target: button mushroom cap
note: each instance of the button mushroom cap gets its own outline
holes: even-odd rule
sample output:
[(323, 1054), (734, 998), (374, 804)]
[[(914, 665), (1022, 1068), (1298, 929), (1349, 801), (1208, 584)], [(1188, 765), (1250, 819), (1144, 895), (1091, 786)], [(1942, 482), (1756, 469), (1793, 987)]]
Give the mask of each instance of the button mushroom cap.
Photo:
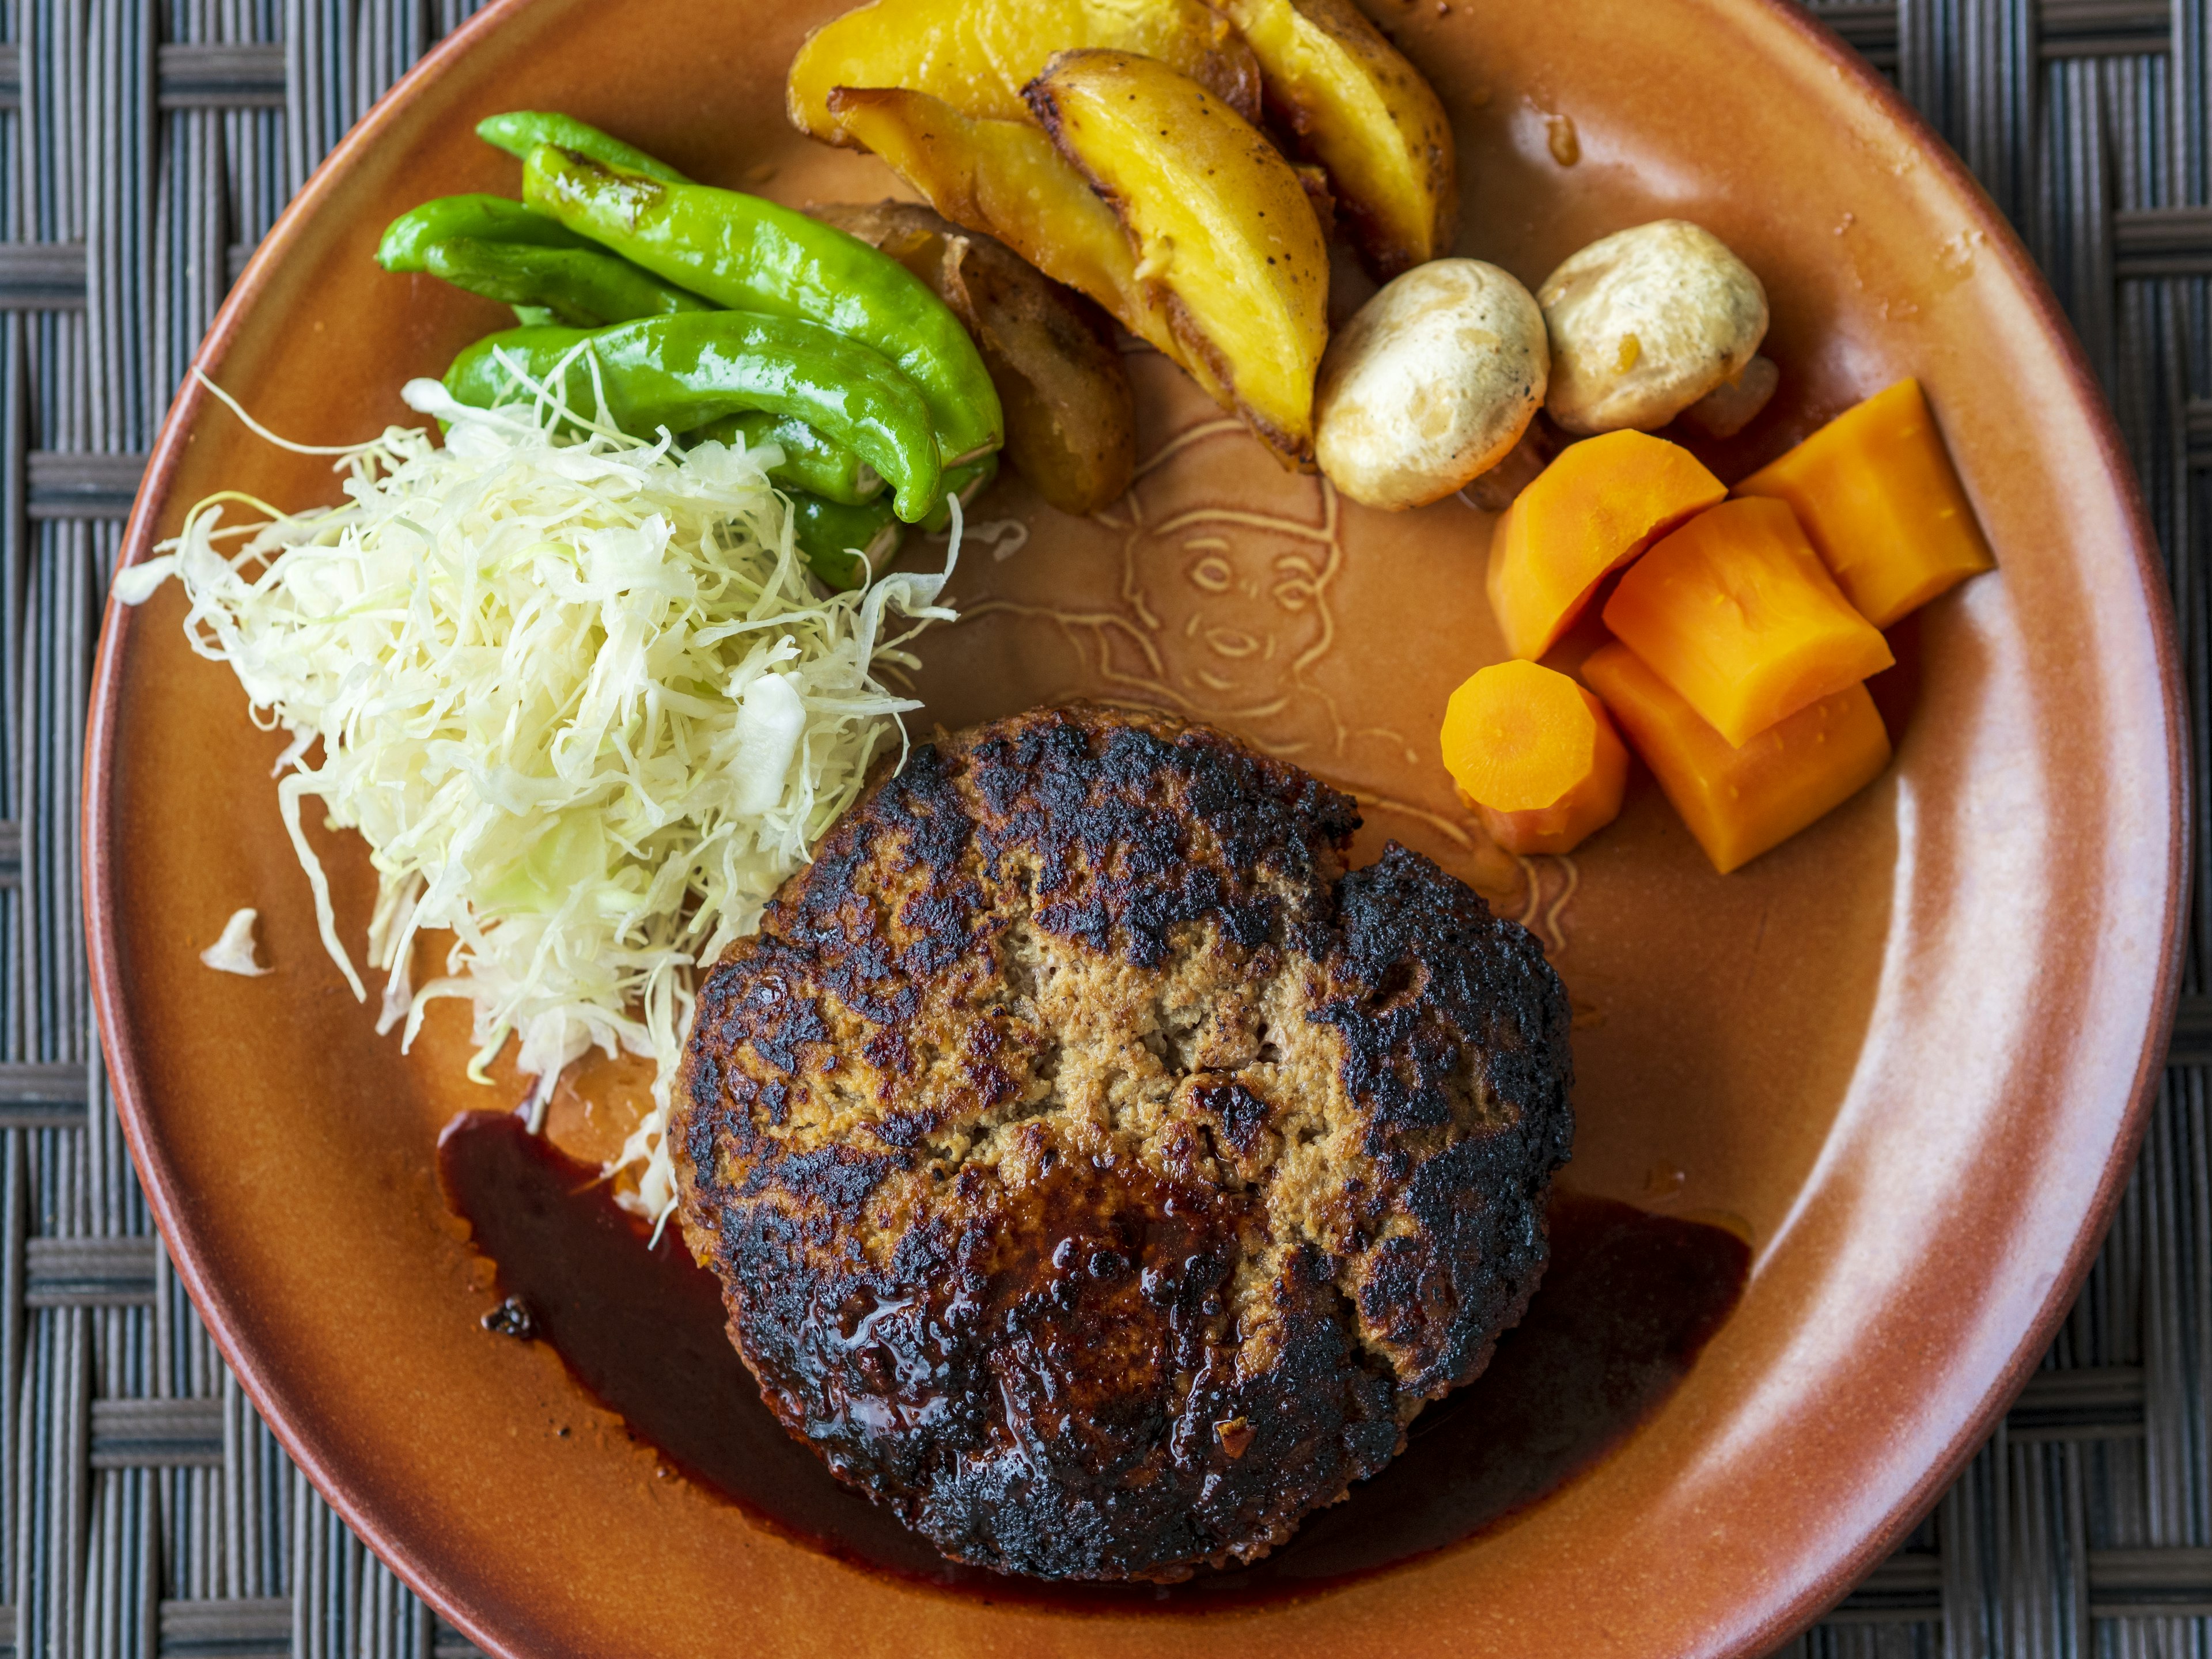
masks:
[(1453, 494), (1510, 453), (1545, 398), (1549, 356), (1541, 311), (1527, 289), (1509, 272), (1478, 260), (1445, 258), (1419, 265), (1385, 285), (1332, 338), (1319, 368), (1316, 394), (1316, 455), (1321, 469), (1344, 495), (1369, 506), (1401, 510)]
[(1623, 428), (1655, 429), (1743, 371), (1762, 341), (1770, 319), (1766, 297), (1759, 279), (1717, 237), (1686, 220), (1664, 220), (1625, 230), (1592, 243), (1559, 265), (1538, 291), (1553, 354), (1547, 404), (1553, 419), (1568, 431), (1587, 435)]

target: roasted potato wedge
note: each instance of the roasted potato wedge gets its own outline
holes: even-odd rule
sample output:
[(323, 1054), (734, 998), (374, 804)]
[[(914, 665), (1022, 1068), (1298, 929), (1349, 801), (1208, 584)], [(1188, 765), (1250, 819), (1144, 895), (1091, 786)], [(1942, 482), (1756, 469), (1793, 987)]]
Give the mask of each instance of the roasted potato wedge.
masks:
[(1202, 87), (1163, 63), (1118, 51), (1082, 50), (1060, 52), (1024, 93), (1042, 126), (1120, 217), (1137, 255), (1136, 278), (1160, 296), (1186, 366), (1215, 398), (1237, 412), (1288, 466), (1311, 465), (1315, 375), (1327, 338), (1328, 253), (1318, 221), (1297, 173), (1261, 132)]
[(1136, 260), (1117, 217), (1040, 129), (1027, 120), (970, 119), (933, 95), (897, 89), (838, 88), (830, 93), (830, 108), (848, 141), (875, 152), (948, 220), (1001, 241), (1050, 277), (1095, 300), (1133, 333), (1179, 362), (1182, 358), (1164, 307), (1136, 275)]
[(1127, 488), (1134, 465), (1134, 415), (1130, 385), (1107, 317), (1091, 301), (1052, 281), (994, 239), (964, 229), (919, 204), (884, 203), (811, 206), (807, 211), (897, 258), (945, 299), (975, 338), (1006, 412), (1006, 454), (1051, 505), (1072, 514), (1088, 514), (1117, 499)]
[(1382, 281), (1449, 251), (1456, 223), (1457, 192), (1455, 142), (1442, 106), (1425, 80), (1349, 0), (1217, 0), (1219, 8), (1240, 30), (1259, 61), (1267, 112), (1294, 136), (1303, 154), (1325, 167), (1338, 205), (1370, 270)]
[(1021, 89), (1057, 49), (1094, 46), (1121, 49), (1160, 59), (1194, 78), (1250, 120), (1261, 118), (1260, 78), (1254, 56), (1226, 21), (1199, 0), (873, 0), (817, 29), (793, 59), (787, 82), (787, 105), (793, 123), (819, 140), (850, 143), (828, 106), (835, 88), (900, 88), (935, 95), (969, 117), (1027, 120)]
[(1007, 455), (1051, 505), (1072, 514), (1090, 514), (1119, 499), (1130, 485), (1135, 462), (1135, 422), (1133, 392), (1109, 319), (1091, 301), (1049, 280), (994, 240), (963, 236), (947, 252), (946, 297), (958, 315), (973, 319), (982, 355), (1001, 392), (1008, 422)]

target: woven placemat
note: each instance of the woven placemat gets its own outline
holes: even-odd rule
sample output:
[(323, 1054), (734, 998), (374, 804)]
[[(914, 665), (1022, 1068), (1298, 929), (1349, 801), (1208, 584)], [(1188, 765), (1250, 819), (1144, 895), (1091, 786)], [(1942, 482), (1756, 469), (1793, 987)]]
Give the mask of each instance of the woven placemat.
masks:
[[(37, 1656), (337, 1655), (446, 1659), (470, 1652), (336, 1521), (243, 1401), (170, 1270), (131, 1169), (97, 1054), (81, 938), (76, 819), (85, 696), (101, 601), (147, 447), (192, 349), (248, 251), (319, 159), (419, 54), (475, 8), (454, 0), (0, 0), (0, 1645)], [(2206, 816), (2200, 805), (2197, 905), (2174, 1049), (2142, 1162), (2087, 1287), (2027, 1392), (1927, 1523), (1820, 1626), (1784, 1650), (1794, 1656), (2107, 1656), (2118, 1659), (2212, 1659), (2212, 1507), (2208, 1380), (2212, 1378), (2212, 999), (2206, 979)], [(2193, 707), (2206, 708), (2212, 503), (2212, 0), (1814, 0), (1814, 10), (1898, 83), (1954, 145), (2023, 232), (2078, 327), (2142, 473), (2172, 579)], [(2192, 735), (2196, 776), (2208, 773), (2203, 720)]]

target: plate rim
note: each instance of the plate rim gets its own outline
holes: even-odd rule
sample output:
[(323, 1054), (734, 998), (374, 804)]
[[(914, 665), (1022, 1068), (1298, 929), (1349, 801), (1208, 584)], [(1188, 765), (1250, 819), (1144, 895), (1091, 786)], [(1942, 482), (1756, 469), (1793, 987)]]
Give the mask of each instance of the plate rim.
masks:
[[(1860, 1541), (1769, 1613), (1738, 1650), (1758, 1655), (1814, 1622), (1907, 1535), (1957, 1478), (2033, 1373), (2091, 1270), (2132, 1173), (2160, 1087), (2180, 981), (2192, 884), (2193, 789), (2173, 600), (2137, 476), (2081, 340), (2015, 229), (1960, 156), (1902, 94), (1809, 10), (1790, 0), (1703, 0), (1719, 10), (1761, 15), (1834, 70), (1966, 203), (1986, 242), (2039, 321), (2096, 440), (2095, 465), (2124, 524), (2137, 586), (2145, 598), (2166, 736), (2167, 833), (2164, 917), (2154, 992), (2137, 1051), (2131, 1097), (2063, 1264), (1996, 1376), (1942, 1452)], [(118, 917), (111, 887), (109, 788), (119, 734), (117, 704), (131, 612), (109, 592), (90, 682), (81, 783), (80, 860), (88, 977), (100, 1050), (124, 1136), (165, 1249), (218, 1351), (272, 1434), (332, 1510), (410, 1589), (486, 1653), (512, 1653), (445, 1580), (445, 1574), (389, 1534), (290, 1418), (254, 1355), (234, 1337), (228, 1296), (200, 1263), (187, 1217), (190, 1201), (150, 1146), (149, 1089), (123, 1036), (127, 999), (118, 959)], [(544, 0), (493, 0), (410, 67), (330, 151), (285, 207), (219, 307), (164, 415), (118, 548), (117, 572), (150, 556), (155, 529), (195, 422), (211, 402), (210, 376), (304, 223), (398, 116), (486, 37)]]

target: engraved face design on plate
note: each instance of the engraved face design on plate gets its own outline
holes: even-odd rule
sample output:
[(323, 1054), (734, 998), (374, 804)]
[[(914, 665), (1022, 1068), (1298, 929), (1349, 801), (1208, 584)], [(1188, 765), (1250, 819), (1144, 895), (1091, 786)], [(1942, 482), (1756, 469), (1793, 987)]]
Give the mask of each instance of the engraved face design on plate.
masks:
[[(1156, 704), (1232, 729), (1263, 750), (1324, 772), (1352, 738), (1338, 694), (1316, 676), (1337, 640), (1332, 589), (1344, 566), (1340, 498), (1323, 478), (1285, 473), (1249, 436), (1242, 422), (1209, 409), (1153, 444), (1126, 495), (1093, 518), (1080, 558), (1063, 558), (1048, 595), (1025, 583), (998, 584), (994, 595), (962, 606), (971, 623), (994, 615), (1057, 626), (1079, 657), (1050, 676), (1074, 693)], [(1032, 539), (1022, 550), (1025, 561), (1054, 557), (1054, 551)]]
[[(1467, 568), (1410, 563), (1399, 515), (1370, 514), (1346, 503), (1323, 477), (1290, 473), (1164, 360), (1146, 351), (1131, 356), (1143, 446), (1130, 490), (1086, 522), (1042, 515), (1029, 527), (984, 520), (971, 524), (954, 599), (963, 620), (956, 625), (1006, 678), (974, 708), (944, 706), (939, 717), (953, 726), (1036, 702), (1076, 696), (1158, 706), (1217, 725), (1353, 793), (1375, 830), (1429, 851), (1558, 947), (1560, 915), (1575, 881), (1571, 860), (1516, 859), (1496, 847), (1454, 799), (1436, 754), (1435, 726), (1449, 684), (1412, 688), (1402, 673), (1411, 630), (1442, 629), (1468, 641), (1468, 672), (1487, 655), (1469, 615), (1489, 625), (1481, 585), (1482, 521), (1455, 502), (1443, 509), (1468, 520)], [(1403, 576), (1419, 572), (1418, 614), (1407, 613)]]
[(1342, 726), (1334, 697), (1313, 676), (1335, 641), (1332, 586), (1342, 569), (1341, 502), (1326, 479), (1285, 473), (1248, 438), (1240, 422), (1216, 417), (1188, 426), (1153, 453), (1129, 493), (1101, 517), (1121, 538), (1126, 611), (1146, 639), (1146, 670), (1193, 714), (1246, 734), (1275, 753), (1313, 766), (1328, 764), (1316, 749), (1336, 746), (1320, 736)]

